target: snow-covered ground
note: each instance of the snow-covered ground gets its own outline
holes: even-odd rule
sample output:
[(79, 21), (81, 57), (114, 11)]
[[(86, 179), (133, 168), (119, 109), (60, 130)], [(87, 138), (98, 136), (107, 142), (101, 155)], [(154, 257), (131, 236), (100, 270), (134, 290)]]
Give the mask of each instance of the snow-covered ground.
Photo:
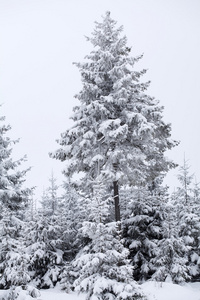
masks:
[[(196, 283), (186, 284), (183, 286), (178, 285), (170, 283), (145, 282), (147, 283), (142, 284), (142, 288), (147, 297), (148, 300), (200, 300), (200, 283)], [(58, 290), (45, 290), (41, 291), (41, 295), (40, 299), (43, 300), (53, 300), (57, 299), (62, 300), (84, 300), (86, 296), (82, 295), (78, 295), (74, 293), (68, 294), (59, 292)]]
[(142, 286), (142, 288), (147, 297), (148, 300), (200, 300), (200, 283), (194, 283), (186, 284), (182, 286), (170, 283), (145, 282)]
[[(148, 300), (200, 300), (200, 283), (194, 283), (186, 284), (182, 286), (170, 283), (147, 282), (141, 285), (143, 291), (147, 297)], [(79, 295), (75, 293), (70, 293), (68, 294), (59, 290), (55, 288), (54, 289), (42, 290), (40, 291), (41, 295), (36, 300), (85, 300), (85, 295), (81, 294)], [(27, 295), (25, 291), (22, 291), (17, 299), (18, 300), (27, 300), (34, 299)], [(0, 291), (0, 300), (3, 299), (2, 296), (6, 291)]]

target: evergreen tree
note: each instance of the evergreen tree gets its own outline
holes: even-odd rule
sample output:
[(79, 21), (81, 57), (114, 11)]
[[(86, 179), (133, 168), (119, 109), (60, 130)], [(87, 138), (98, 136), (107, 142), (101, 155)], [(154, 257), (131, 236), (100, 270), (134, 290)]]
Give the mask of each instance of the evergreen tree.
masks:
[(164, 221), (163, 228), (163, 238), (158, 242), (156, 255), (151, 261), (154, 267), (155, 272), (152, 277), (154, 280), (163, 282), (164, 281), (172, 282), (177, 283), (182, 283), (186, 281), (190, 280), (189, 269), (187, 265), (188, 261), (187, 255), (188, 251), (187, 247), (184, 243), (184, 240), (179, 236), (179, 232), (177, 224), (177, 219), (176, 210), (174, 209), (174, 205), (168, 204), (167, 203), (167, 207), (166, 211), (167, 215)]
[(6, 136), (11, 127), (4, 125), (5, 118), (1, 116), (0, 121), (1, 122), (0, 129), (0, 212), (0, 247), (1, 251), (0, 258), (0, 288), (8, 288), (13, 285), (20, 285), (28, 283), (30, 279), (27, 273), (27, 256), (23, 253), (22, 255), (22, 250), (24, 243), (22, 236), (22, 229), (25, 223), (23, 221), (29, 199), (29, 195), (32, 193), (32, 189), (26, 189), (22, 186), (25, 180), (25, 176), (28, 170), (21, 171), (19, 168), (21, 164), (25, 159), (25, 157), (17, 161), (13, 161), (12, 156), (12, 145), (18, 141), (13, 141), (7, 136)]
[(69, 176), (82, 172), (82, 190), (92, 189), (93, 180), (98, 176), (98, 163), (100, 173), (103, 177), (103, 181), (107, 183), (107, 187), (113, 187), (115, 204), (115, 215), (116, 221), (120, 221), (119, 196), (118, 186), (128, 183), (134, 185), (143, 182), (152, 183), (160, 173), (166, 172), (175, 165), (164, 156), (164, 152), (177, 144), (170, 139), (170, 125), (164, 123), (162, 116), (163, 107), (159, 106), (159, 102), (145, 93), (150, 83), (141, 83), (140, 79), (146, 70), (138, 71), (134, 70), (134, 66), (142, 57), (133, 58), (129, 55), (131, 50), (127, 45), (127, 40), (125, 36), (121, 37), (122, 27), (117, 28), (115, 21), (111, 19), (109, 11), (107, 12), (102, 23), (96, 22), (95, 30), (89, 40), (95, 48), (87, 57), (85, 62), (76, 64), (80, 71), (84, 88), (75, 97), (80, 101), (80, 105), (75, 107), (73, 117), (74, 125), (61, 135), (61, 139), (58, 142), (62, 147), (50, 156), (63, 161), (68, 161), (64, 173)]
[(105, 199), (104, 195), (103, 186), (100, 179), (97, 178), (97, 183), (93, 186), (95, 186), (93, 198), (90, 201), (90, 205), (88, 208), (88, 221), (83, 222), (81, 230), (82, 235), (89, 238), (89, 242), (76, 257), (72, 264), (73, 268), (73, 272), (71, 272), (75, 277), (74, 286), (76, 291), (87, 293), (86, 299), (102, 299), (106, 300), (123, 299), (129, 300), (134, 299), (145, 299), (145, 298), (136, 282), (133, 280), (132, 275), (133, 269), (129, 263), (128, 256), (129, 252), (124, 246), (118, 232), (118, 227), (116, 222), (106, 222), (109, 215), (109, 199)]
[(178, 229), (178, 235), (183, 239), (184, 243), (187, 248), (188, 257), (187, 266), (189, 267), (190, 273), (193, 279), (198, 279), (200, 275), (200, 241), (199, 237), (200, 233), (200, 221), (199, 198), (199, 192), (197, 184), (193, 185), (194, 179), (194, 175), (190, 175), (189, 167), (187, 162), (184, 157), (184, 165), (180, 167), (178, 177), (181, 186), (177, 188), (173, 195), (173, 203), (176, 208), (177, 212), (177, 222), (176, 226)]
[(26, 286), (30, 280), (30, 277), (28, 273), (28, 264), (29, 256), (23, 252), (25, 247), (23, 238), (22, 233), (22, 229), (24, 225), (24, 222), (19, 220), (14, 216), (13, 212), (11, 212), (6, 208), (1, 211), (3, 217), (0, 221), (0, 275), (1, 273), (0, 280), (0, 289), (6, 289), (12, 286), (16, 286), (20, 285)]
[(57, 193), (58, 187), (56, 183), (56, 179), (52, 173), (51, 177), (49, 180), (50, 184), (48, 188), (44, 190), (41, 203), (42, 207), (35, 216), (30, 223), (26, 234), (29, 238), (27, 242), (27, 250), (31, 258), (29, 268), (32, 273), (32, 279), (35, 283), (37, 287), (41, 288), (41, 287), (45, 288), (54, 287), (60, 279), (59, 278), (61, 270), (63, 266), (63, 230), (61, 222), (61, 214), (59, 208), (61, 204), (61, 197), (58, 197)]
[(192, 212), (195, 213), (195, 222), (193, 220), (193, 224), (195, 223), (195, 224), (192, 231), (193, 239), (193, 243), (192, 250), (190, 254), (190, 273), (192, 277), (193, 280), (199, 281), (200, 279), (200, 204), (200, 189), (199, 185), (200, 184), (195, 181), (193, 189), (193, 203)]
[(56, 183), (56, 179), (54, 176), (53, 171), (49, 180), (50, 184), (48, 188), (47, 189), (43, 191), (43, 194), (41, 203), (43, 211), (43, 214), (47, 216), (47, 215), (50, 216), (55, 215), (59, 204), (59, 198), (57, 194), (58, 192), (58, 186)]
[[(149, 280), (155, 271), (155, 267), (152, 261), (157, 255), (159, 241), (163, 239), (164, 222), (166, 215), (165, 209), (167, 198), (166, 188), (162, 188), (159, 184), (153, 191), (150, 191), (148, 186), (143, 186), (136, 188), (132, 188), (126, 191), (126, 195), (122, 195), (130, 198), (129, 201), (126, 205), (126, 210), (122, 214), (123, 236), (124, 234), (125, 244), (130, 250), (130, 257), (132, 265), (134, 266), (133, 275), (136, 280), (142, 281)], [(122, 197), (122, 203), (125, 201)]]
[(61, 198), (61, 201), (59, 209), (59, 216), (58, 221), (61, 228), (62, 236), (62, 249), (64, 253), (64, 259), (67, 261), (71, 261), (75, 256), (83, 245), (84, 243), (79, 233), (79, 230), (82, 225), (83, 220), (86, 218), (86, 212), (85, 201), (83, 201), (83, 196), (77, 194), (76, 190), (68, 183), (66, 181), (63, 185), (64, 190), (64, 194)]
[(63, 264), (63, 251), (61, 250), (62, 242), (60, 238), (61, 235), (59, 225), (58, 227), (55, 221), (54, 223), (50, 217), (44, 216), (39, 212), (35, 217), (35, 219), (31, 222), (29, 224), (26, 229), (26, 252), (30, 255), (29, 270), (31, 275), (31, 279), (38, 288), (47, 288), (54, 287), (59, 280), (58, 278)]
[[(32, 191), (29, 189), (24, 189), (23, 186), (25, 179), (24, 177), (29, 169), (20, 171), (18, 167), (25, 161), (25, 157), (14, 162), (11, 156), (12, 154), (12, 145), (19, 141), (13, 141), (6, 135), (11, 128), (9, 125), (2, 124), (0, 127), (0, 208), (4, 207), (8, 208), (12, 211), (20, 212), (25, 205), (28, 201), (28, 197)], [(0, 117), (0, 122), (4, 123), (5, 117)]]
[(81, 221), (84, 217), (83, 210), (83, 204), (80, 208), (79, 198), (75, 190), (67, 183), (64, 184), (64, 195), (59, 197), (57, 195), (58, 186), (56, 184), (56, 180), (53, 175), (50, 179), (50, 186), (44, 191), (41, 203), (42, 207), (38, 212), (30, 223), (26, 233), (29, 238), (27, 242), (27, 251), (31, 258), (29, 268), (31, 271), (33, 283), (34, 282), (38, 288), (45, 288), (54, 287), (58, 282), (62, 288), (68, 291), (70, 290), (70, 284), (68, 276), (70, 263), (80, 249), (81, 240), (78, 234), (78, 230), (81, 226)]

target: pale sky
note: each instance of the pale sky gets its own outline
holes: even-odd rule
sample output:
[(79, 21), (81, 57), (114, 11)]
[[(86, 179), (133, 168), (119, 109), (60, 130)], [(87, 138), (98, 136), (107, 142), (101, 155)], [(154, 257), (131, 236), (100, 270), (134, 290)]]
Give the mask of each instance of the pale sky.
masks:
[[(111, 11), (111, 17), (124, 27), (124, 33), (128, 39), (128, 46), (132, 47), (131, 55), (135, 56), (144, 53), (144, 57), (137, 67), (149, 69), (143, 80), (148, 80), (152, 82), (147, 93), (160, 100), (160, 104), (164, 106), (164, 121), (172, 124), (172, 137), (182, 143), (166, 155), (181, 165), (184, 157), (184, 151), (191, 167), (191, 172), (196, 174), (197, 178), (200, 182), (200, 120), (199, 116), (200, 104), (200, 1), (196, 0), (73, 0), (0, 0), (0, 91), (1, 115), (6, 115), (6, 122), (12, 126), (10, 136), (15, 139), (20, 138), (20, 143), (14, 146), (13, 154), (14, 158), (19, 158), (27, 154), (28, 160), (24, 167), (33, 166), (27, 177), (27, 186), (37, 186), (36, 197), (39, 199), (43, 189), (48, 186), (48, 182), (52, 169), (59, 184), (65, 179), (60, 173), (66, 164), (49, 158), (48, 153), (60, 147), (55, 140), (59, 138), (61, 133), (71, 126), (72, 122), (68, 119), (72, 112), (72, 107), (77, 104), (74, 96), (81, 88), (81, 83), (79, 71), (72, 63), (82, 61), (92, 48), (85, 38), (90, 35), (93, 30), (95, 21), (100, 21), (107, 10)], [(167, 182), (172, 188), (176, 183), (175, 172), (168, 173)]]

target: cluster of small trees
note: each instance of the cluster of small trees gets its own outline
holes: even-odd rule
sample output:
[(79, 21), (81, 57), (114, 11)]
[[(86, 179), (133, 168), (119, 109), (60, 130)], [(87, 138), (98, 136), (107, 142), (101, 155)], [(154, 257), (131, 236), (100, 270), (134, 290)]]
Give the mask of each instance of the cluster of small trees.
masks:
[(75, 107), (73, 117), (74, 125), (60, 136), (58, 141), (60, 148), (50, 156), (65, 162), (66, 181), (63, 186), (63, 195), (58, 197), (56, 181), (52, 173), (49, 187), (42, 196), (40, 209), (36, 210), (31, 200), (33, 191), (22, 188), (26, 171), (15, 171), (23, 159), (14, 163), (11, 158), (12, 142), (5, 134), (10, 129), (3, 124), (0, 128), (0, 205), (1, 209), (0, 222), (0, 288), (5, 289), (15, 286), (26, 286), (30, 283), (39, 288), (49, 288), (58, 284), (67, 291), (74, 290), (87, 293), (87, 299), (145, 299), (137, 283), (150, 279), (160, 281), (170, 280), (176, 283), (200, 279), (200, 189), (197, 183), (192, 185), (193, 178), (189, 173), (187, 162), (181, 167), (179, 175), (180, 186), (170, 197), (167, 188), (162, 185), (163, 179), (169, 169), (176, 167), (174, 163), (165, 157), (165, 152), (178, 144), (170, 138), (171, 126), (163, 121), (163, 110), (158, 101), (146, 94), (149, 83), (141, 83), (141, 77), (146, 71), (135, 71), (135, 64), (143, 57), (131, 58), (126, 37), (121, 37), (122, 27), (116, 28), (116, 23), (107, 12), (101, 24), (96, 22), (95, 30), (89, 40), (95, 48), (85, 59), (85, 63), (76, 63), (81, 73), (83, 88), (76, 96), (81, 104)]

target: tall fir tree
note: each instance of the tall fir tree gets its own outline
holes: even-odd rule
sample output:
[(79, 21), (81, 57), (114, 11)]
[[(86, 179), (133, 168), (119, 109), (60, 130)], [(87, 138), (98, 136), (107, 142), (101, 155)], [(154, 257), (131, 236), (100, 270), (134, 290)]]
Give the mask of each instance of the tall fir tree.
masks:
[[(85, 62), (76, 64), (80, 71), (83, 85), (82, 89), (75, 97), (80, 101), (80, 105), (76, 106), (72, 118), (74, 125), (61, 135), (61, 139), (57, 141), (62, 147), (50, 155), (52, 157), (66, 162), (64, 173), (69, 179), (76, 175), (81, 175), (79, 188), (88, 200), (88, 211), (92, 205), (96, 217), (84, 222), (81, 231), (84, 236), (89, 238), (87, 245), (79, 253), (74, 262), (74, 268), (81, 274), (74, 282), (77, 289), (88, 292), (88, 299), (100, 299), (127, 299), (137, 298), (137, 285), (132, 278), (132, 269), (127, 258), (129, 251), (125, 249), (120, 235), (121, 221), (119, 192), (120, 188), (126, 185), (139, 186), (149, 186), (153, 187), (158, 177), (165, 174), (169, 169), (176, 165), (165, 157), (165, 152), (175, 146), (178, 142), (171, 140), (171, 126), (163, 121), (163, 110), (158, 101), (146, 94), (150, 82), (144, 83), (140, 82), (141, 77), (146, 71), (137, 71), (134, 67), (136, 62), (140, 60), (142, 56), (134, 58), (129, 55), (131, 50), (127, 45), (127, 38), (121, 35), (123, 27), (117, 28), (116, 23), (107, 11), (101, 23), (96, 22), (94, 31), (88, 40), (94, 47), (93, 51), (85, 57)], [(107, 202), (109, 198), (111, 189), (113, 198), (115, 217), (115, 222), (112, 222), (110, 206)], [(100, 178), (99, 188), (96, 184)]]
[(77, 173), (82, 172), (82, 189), (91, 188), (92, 182), (91, 178), (95, 179), (98, 173), (97, 164), (99, 164), (100, 173), (108, 186), (113, 188), (115, 204), (115, 213), (116, 221), (120, 221), (119, 187), (124, 184), (136, 185), (142, 182), (148, 182), (152, 183), (159, 174), (167, 172), (174, 164), (165, 157), (165, 151), (174, 147), (177, 143), (170, 138), (171, 127), (162, 120), (163, 109), (153, 97), (148, 96), (145, 92), (149, 86), (149, 82), (141, 84), (140, 79), (146, 70), (138, 71), (134, 70), (134, 66), (143, 56), (133, 58), (129, 55), (131, 50), (127, 45), (127, 38), (121, 35), (123, 27), (116, 28), (116, 23), (107, 11), (101, 23), (96, 22), (94, 31), (91, 37), (86, 39), (94, 46), (93, 52), (86, 56), (86, 62), (76, 64), (80, 71), (83, 84), (82, 90), (75, 97), (80, 101), (80, 105), (75, 107), (73, 117), (74, 125), (61, 135), (61, 139), (57, 141), (62, 147), (55, 152), (51, 153), (52, 157), (66, 162), (65, 174), (70, 177)]

